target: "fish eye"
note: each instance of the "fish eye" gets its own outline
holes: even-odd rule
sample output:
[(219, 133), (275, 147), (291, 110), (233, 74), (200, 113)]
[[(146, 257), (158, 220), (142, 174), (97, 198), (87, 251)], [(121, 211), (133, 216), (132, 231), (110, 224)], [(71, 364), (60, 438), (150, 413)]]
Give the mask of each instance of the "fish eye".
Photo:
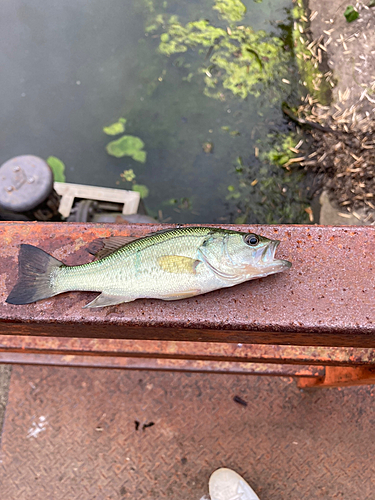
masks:
[(256, 246), (259, 242), (259, 237), (254, 234), (249, 234), (244, 237), (244, 239), (245, 243), (250, 246)]

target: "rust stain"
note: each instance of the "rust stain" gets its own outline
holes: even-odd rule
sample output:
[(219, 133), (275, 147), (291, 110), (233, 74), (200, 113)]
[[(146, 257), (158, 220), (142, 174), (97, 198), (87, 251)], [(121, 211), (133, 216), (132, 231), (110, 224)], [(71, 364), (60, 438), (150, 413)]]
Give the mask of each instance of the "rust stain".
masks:
[(305, 389), (310, 388), (319, 388), (342, 387), (375, 384), (375, 372), (374, 368), (362, 367), (327, 367), (324, 376), (318, 377), (314, 380), (306, 377), (301, 377), (298, 382), (298, 386)]

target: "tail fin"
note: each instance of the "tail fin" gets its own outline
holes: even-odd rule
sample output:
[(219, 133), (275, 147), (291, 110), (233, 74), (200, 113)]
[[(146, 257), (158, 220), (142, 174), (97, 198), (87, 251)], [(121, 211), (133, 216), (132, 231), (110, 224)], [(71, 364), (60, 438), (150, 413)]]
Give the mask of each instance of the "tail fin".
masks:
[(64, 264), (39, 248), (26, 244), (22, 244), (19, 255), (19, 272), (18, 281), (5, 301), (11, 304), (26, 304), (50, 297), (54, 295), (51, 280), (51, 274), (53, 270), (64, 265)]

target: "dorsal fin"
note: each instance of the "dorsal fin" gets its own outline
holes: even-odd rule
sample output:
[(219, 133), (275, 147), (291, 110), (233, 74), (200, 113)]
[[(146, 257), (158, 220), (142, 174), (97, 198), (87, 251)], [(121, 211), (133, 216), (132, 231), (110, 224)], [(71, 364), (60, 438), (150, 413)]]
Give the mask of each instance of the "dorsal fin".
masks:
[(109, 255), (125, 245), (137, 239), (145, 238), (160, 234), (167, 233), (173, 231), (178, 228), (169, 228), (153, 232), (147, 234), (143, 236), (115, 236), (107, 238), (99, 239), (95, 240), (91, 242), (87, 250), (90, 254), (95, 255), (95, 260), (101, 259)]
[(95, 256), (96, 259), (101, 259), (111, 254), (120, 248), (129, 243), (139, 238), (138, 237), (128, 236), (114, 236), (109, 238), (97, 239), (90, 243), (88, 250), (89, 253)]
[(177, 230), (175, 229), (180, 229), (184, 226), (180, 225), (179, 226), (170, 228), (163, 229), (146, 234), (144, 237), (152, 236), (162, 234), (171, 232)]

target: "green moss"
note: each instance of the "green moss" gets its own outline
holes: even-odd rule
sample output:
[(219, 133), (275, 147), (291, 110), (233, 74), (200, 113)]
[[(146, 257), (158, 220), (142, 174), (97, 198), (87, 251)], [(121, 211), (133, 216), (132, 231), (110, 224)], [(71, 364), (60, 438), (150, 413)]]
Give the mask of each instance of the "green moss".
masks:
[(165, 33), (163, 33), (160, 37), (161, 42), (166, 43), (168, 42), (170, 37), (169, 38), (169, 34)]
[(52, 170), (54, 178), (54, 181), (59, 182), (65, 182), (66, 180), (65, 173), (65, 166), (63, 162), (59, 159), (57, 157), (51, 156), (49, 157), (48, 157), (46, 161)]
[[(226, 31), (222, 29), (211, 26), (207, 20), (202, 20), (188, 23), (184, 26), (177, 22), (169, 23), (168, 33), (163, 33), (161, 36), (161, 42), (159, 46), (159, 52), (169, 55), (180, 52), (185, 52), (190, 47), (194, 47), (199, 46), (208, 48), (215, 43), (216, 40), (226, 36)], [(165, 37), (166, 34), (168, 37), (168, 42), (164, 42)], [(174, 50), (172, 46), (178, 47)]]
[(145, 163), (146, 159), (146, 153), (147, 152), (143, 151), (144, 143), (139, 137), (129, 135), (125, 135), (120, 138), (107, 144), (106, 149), (108, 154), (115, 157), (120, 158), (125, 156), (129, 156), (133, 158), (133, 159), (142, 163)]
[(246, 8), (244, 4), (239, 0), (217, 0), (214, 5), (213, 9), (218, 11), (223, 19), (229, 21), (233, 22), (237, 21), (241, 21), (246, 12)]
[(158, 25), (155, 23), (150, 25), (146, 27), (145, 26), (145, 31), (146, 33), (150, 33), (157, 30), (158, 29)]
[(197, 49), (206, 55), (206, 64), (199, 69), (199, 73), (204, 75), (205, 89), (205, 95), (223, 100), (223, 91), (229, 91), (233, 94), (244, 99), (250, 94), (259, 96), (263, 87), (271, 82), (284, 65), (283, 72), (287, 71), (285, 65), (289, 57), (283, 49), (283, 43), (279, 38), (273, 37), (261, 30), (255, 31), (249, 26), (232, 26), (227, 30), (211, 25), (208, 20), (200, 20), (183, 25), (178, 22), (169, 23), (167, 32), (162, 34), (159, 46), (159, 51), (168, 56), (178, 53), (185, 52), (189, 49)]
[(262, 154), (261, 158), (264, 160), (268, 160), (271, 164), (282, 166), (286, 164), (289, 160), (295, 157), (295, 153), (289, 149), (294, 147), (298, 141), (295, 134), (291, 133), (286, 135), (280, 135), (273, 147), (266, 152)]

